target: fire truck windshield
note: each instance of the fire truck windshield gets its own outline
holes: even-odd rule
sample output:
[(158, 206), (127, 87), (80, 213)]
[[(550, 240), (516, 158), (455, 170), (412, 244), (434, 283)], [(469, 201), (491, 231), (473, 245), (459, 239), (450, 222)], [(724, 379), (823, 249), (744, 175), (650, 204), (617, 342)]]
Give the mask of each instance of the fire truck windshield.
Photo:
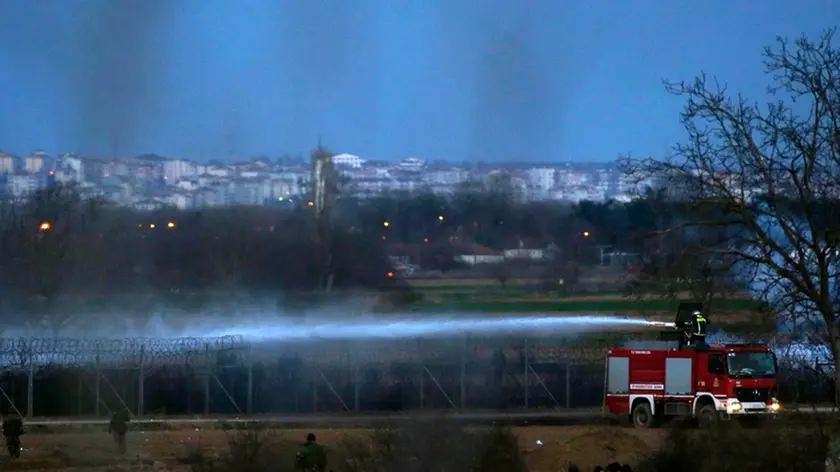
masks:
[(735, 378), (770, 378), (776, 376), (776, 363), (775, 356), (769, 352), (730, 352), (727, 357), (727, 372), (730, 377)]

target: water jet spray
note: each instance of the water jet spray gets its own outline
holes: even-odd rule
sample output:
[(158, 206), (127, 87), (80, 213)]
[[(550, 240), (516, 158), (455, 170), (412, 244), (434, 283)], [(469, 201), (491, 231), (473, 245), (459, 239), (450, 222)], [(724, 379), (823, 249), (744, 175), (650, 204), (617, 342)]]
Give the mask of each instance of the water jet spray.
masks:
[(244, 325), (204, 331), (204, 335), (215, 336), (239, 335), (247, 340), (284, 342), (297, 341), (353, 339), (359, 340), (446, 337), (468, 334), (492, 336), (530, 333), (539, 334), (568, 334), (635, 327), (653, 326), (650, 321), (616, 316), (587, 315), (563, 316), (537, 315), (533, 316), (490, 319), (484, 318), (449, 318), (403, 319), (366, 317), (349, 322), (341, 322), (312, 318), (302, 323), (284, 322), (262, 323), (258, 326)]

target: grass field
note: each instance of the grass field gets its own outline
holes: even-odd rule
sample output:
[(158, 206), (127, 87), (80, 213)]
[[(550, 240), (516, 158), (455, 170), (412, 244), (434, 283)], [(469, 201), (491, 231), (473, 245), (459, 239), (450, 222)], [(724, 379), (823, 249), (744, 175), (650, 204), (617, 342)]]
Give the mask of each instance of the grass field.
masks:
[[(411, 311), (444, 311), (515, 313), (574, 312), (666, 312), (676, 313), (679, 301), (653, 300), (640, 301), (632, 300), (599, 300), (594, 297), (586, 300), (574, 299), (513, 300), (457, 301), (420, 303), (411, 307)], [(756, 308), (758, 304), (750, 300), (727, 300), (716, 303), (716, 308), (720, 310), (733, 311), (750, 310)]]
[[(496, 287), (435, 286), (430, 290), (426, 287), (413, 289), (421, 295), (406, 305), (394, 306), (386, 303), (376, 306), (374, 310), (381, 313), (392, 312), (426, 314), (480, 314), (484, 316), (495, 316), (549, 314), (558, 316), (591, 315), (614, 315), (668, 321), (672, 321), (681, 301), (691, 301), (691, 295), (687, 293), (678, 294), (675, 301), (652, 295), (630, 297), (620, 291), (610, 291), (594, 293), (583, 293), (549, 294), (542, 292), (525, 291), (515, 287)], [(759, 310), (760, 303), (748, 298), (745, 293), (728, 299), (715, 301), (711, 321), (718, 326), (726, 326), (740, 331), (749, 330), (762, 323)]]
[[(398, 470), (461, 470), (442, 464), (440, 458), (475, 458), (481, 443), (469, 442), (470, 430), (455, 423), (416, 419), (399, 424), (401, 434), (395, 437), (393, 428), (376, 430), (320, 427), (306, 430), (292, 425), (284, 429), (220, 429), (211, 425), (170, 425), (164, 430), (132, 430), (127, 437), (127, 455), (118, 457), (112, 439), (104, 430), (78, 426), (51, 430), (35, 430), (24, 436), (22, 458), (15, 460), (0, 456), (0, 471), (117, 472), (121, 471), (238, 472), (293, 472), (295, 454), (308, 432), (314, 433), (328, 452), (327, 469), (342, 472), (368, 472), (372, 470), (394, 470), (392, 466), (410, 467)], [(571, 461), (585, 471), (614, 462), (630, 464), (636, 470), (649, 470), (640, 467), (654, 457), (671, 460), (660, 464), (656, 470), (684, 470), (681, 464), (688, 460), (705, 472), (728, 470), (823, 470), (827, 452), (824, 447), (831, 431), (823, 428), (837, 421), (832, 415), (817, 416), (791, 413), (756, 428), (728, 421), (711, 431), (680, 428), (635, 429), (625, 426), (518, 426), (510, 429), (530, 472), (564, 472)], [(370, 454), (370, 446), (376, 444), (396, 452), (396, 460), (382, 465), (383, 452)], [(507, 447), (511, 442), (496, 443), (494, 460), (505, 460), (513, 451)], [(198, 466), (214, 459), (221, 460), (218, 469)], [(502, 470), (492, 464), (483, 464), (482, 470)], [(231, 456), (237, 456), (240, 460), (230, 461)], [(370, 467), (372, 463), (386, 467)]]
[[(126, 471), (130, 470), (165, 471), (190, 471), (190, 466), (183, 463), (186, 457), (200, 451), (203, 455), (212, 457), (224, 454), (229, 450), (228, 440), (242, 433), (190, 428), (185, 430), (132, 432), (128, 434), (128, 455), (123, 459), (115, 455), (111, 438), (104, 432), (94, 432), (31, 434), (24, 437), (22, 458), (14, 461), (4, 457), (0, 460), (0, 470), (57, 471)], [(614, 460), (633, 464), (652, 453), (662, 442), (663, 432), (655, 430), (635, 430), (613, 427), (526, 427), (513, 429), (525, 451), (529, 470), (533, 472), (554, 472), (566, 470), (570, 460), (587, 470)], [(277, 452), (276, 471), (291, 470), (297, 446), (310, 430), (283, 430), (263, 433), (263, 440)], [(360, 430), (320, 429), (312, 431), (330, 452), (331, 469), (341, 459), (340, 446), (350, 438), (365, 438), (371, 431)]]

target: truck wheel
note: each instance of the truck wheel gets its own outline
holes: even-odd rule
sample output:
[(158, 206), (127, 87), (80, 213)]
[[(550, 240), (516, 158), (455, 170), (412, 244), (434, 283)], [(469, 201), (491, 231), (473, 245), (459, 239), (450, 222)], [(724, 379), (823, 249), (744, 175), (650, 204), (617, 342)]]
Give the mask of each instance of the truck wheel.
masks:
[(714, 405), (708, 404), (701, 407), (697, 415), (698, 427), (705, 429), (709, 429), (715, 427), (719, 423), (720, 415)]
[(641, 401), (633, 408), (631, 416), (633, 425), (637, 428), (651, 428), (654, 423), (654, 417), (649, 403), (645, 401)]

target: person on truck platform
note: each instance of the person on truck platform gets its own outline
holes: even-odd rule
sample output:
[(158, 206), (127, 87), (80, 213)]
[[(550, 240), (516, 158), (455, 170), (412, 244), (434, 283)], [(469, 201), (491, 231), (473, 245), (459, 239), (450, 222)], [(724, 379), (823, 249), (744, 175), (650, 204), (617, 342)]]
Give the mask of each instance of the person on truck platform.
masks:
[(691, 320), (688, 324), (688, 340), (687, 345), (691, 346), (695, 346), (699, 344), (705, 344), (707, 319), (705, 319), (700, 311), (694, 311)]

